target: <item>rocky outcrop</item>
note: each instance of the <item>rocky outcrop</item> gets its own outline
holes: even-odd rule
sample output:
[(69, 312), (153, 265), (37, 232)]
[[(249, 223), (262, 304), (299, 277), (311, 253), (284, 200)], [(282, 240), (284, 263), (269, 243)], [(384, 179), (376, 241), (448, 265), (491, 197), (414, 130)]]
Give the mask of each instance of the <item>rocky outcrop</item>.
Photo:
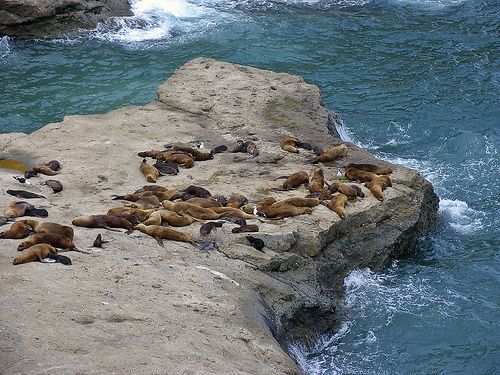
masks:
[[(200, 222), (181, 229), (204, 243), (200, 247), (169, 241), (164, 249), (147, 235), (104, 232), (109, 244), (102, 252), (90, 248), (98, 230), (75, 227), (75, 244), (92, 254), (72, 254), (73, 266), (64, 269), (38, 264), (10, 266), (18, 242), (1, 239), (5, 251), (1, 255), (3, 288), (16, 287), (17, 295), (0, 291), (4, 329), (14, 353), (24, 353), (22, 358), (4, 357), (11, 372), (32, 367), (29, 359), (42, 352), (52, 367), (63, 353), (67, 364), (61, 373), (75, 371), (90, 373), (139, 371), (134, 363), (141, 362), (140, 372), (243, 374), (289, 374), (301, 372), (282, 349), (292, 342), (310, 343), (319, 334), (333, 332), (342, 317), (343, 278), (358, 266), (380, 270), (390, 259), (412, 251), (417, 239), (431, 227), (437, 215), (438, 200), (430, 183), (416, 171), (378, 159), (365, 150), (340, 139), (334, 128), (339, 116), (324, 107), (319, 89), (299, 77), (201, 58), (186, 63), (158, 88), (158, 99), (145, 106), (123, 108), (104, 115), (68, 116), (60, 123), (48, 125), (30, 135), (6, 134), (0, 136), (4, 148), (0, 153), (0, 159), (20, 159), (30, 167), (57, 158), (63, 166), (59, 177), (65, 188), (60, 194), (49, 194), (40, 177), (31, 179), (33, 186), (48, 196), (46, 204), (50, 220), (68, 225), (76, 217), (100, 213), (119, 204), (111, 196), (132, 192), (147, 183), (138, 166), (142, 159), (136, 153), (175, 144), (193, 146), (203, 142), (208, 150), (225, 143), (231, 150), (239, 140), (253, 140), (260, 152), (256, 158), (243, 153), (219, 153), (212, 160), (196, 162), (194, 168), (180, 168), (178, 175), (159, 177), (157, 184), (178, 189), (198, 184), (219, 195), (243, 194), (253, 203), (271, 195), (278, 200), (307, 194), (305, 187), (283, 192), (280, 177), (299, 171), (322, 167), (329, 182), (343, 178), (346, 163), (371, 163), (392, 168), (392, 186), (384, 190), (384, 200), (378, 201), (364, 185), (358, 184), (367, 196), (347, 203), (345, 220), (324, 205), (314, 206), (312, 213), (278, 220), (250, 220), (260, 228), (254, 235), (265, 242), (261, 252), (252, 246), (244, 233), (232, 233), (233, 224), (226, 223), (207, 237), (200, 237)], [(347, 155), (336, 162), (312, 164), (313, 151), (287, 152), (279, 147), (283, 136), (294, 136), (325, 149), (347, 143)], [(0, 174), (4, 186), (14, 186), (13, 172), (3, 169)], [(57, 336), (38, 322), (49, 320), (66, 334)], [(29, 336), (42, 338), (38, 346), (25, 345)], [(38, 324), (30, 324), (28, 310), (37, 312)], [(6, 207), (12, 200), (7, 196), (0, 196), (0, 207)], [(102, 355), (109, 348), (120, 347), (120, 354)], [(50, 287), (52, 298), (39, 298)], [(86, 356), (98, 357), (98, 361), (85, 361)], [(12, 308), (19, 304), (27, 311)]]
[(111, 17), (128, 16), (132, 15), (128, 0), (60, 0), (56, 1), (44, 0), (0, 0), (0, 36), (36, 37), (59, 36), (65, 32), (73, 31), (80, 28), (87, 29), (95, 28), (98, 22), (105, 20)]

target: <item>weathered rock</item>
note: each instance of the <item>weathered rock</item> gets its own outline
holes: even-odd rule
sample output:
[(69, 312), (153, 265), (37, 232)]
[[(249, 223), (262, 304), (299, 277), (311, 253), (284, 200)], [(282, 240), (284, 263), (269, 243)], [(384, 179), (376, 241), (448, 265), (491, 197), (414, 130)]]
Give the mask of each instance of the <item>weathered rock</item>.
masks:
[[(244, 233), (231, 233), (236, 224), (226, 223), (203, 239), (204, 250), (167, 240), (164, 250), (148, 235), (106, 232), (107, 247), (90, 255), (74, 254), (72, 267), (63, 269), (35, 263), (24, 267), (9, 267), (18, 244), (0, 240), (6, 251), (0, 253), (2, 288), (16, 287), (16, 295), (0, 289), (0, 312), (9, 337), (18, 337), (13, 353), (24, 354), (4, 358), (11, 372), (38, 367), (29, 360), (43, 354), (47, 368), (56, 365), (62, 354), (67, 365), (60, 372), (102, 373), (103, 369), (116, 372), (169, 373), (265, 374), (301, 373), (280, 346), (299, 340), (306, 343), (318, 334), (332, 332), (342, 317), (343, 278), (356, 267), (379, 269), (389, 260), (412, 250), (419, 236), (425, 233), (435, 221), (438, 201), (431, 185), (416, 171), (380, 160), (349, 142), (347, 156), (333, 163), (310, 165), (314, 152), (305, 150), (292, 154), (280, 149), (279, 140), (290, 135), (326, 148), (344, 143), (333, 130), (336, 115), (324, 108), (318, 87), (304, 83), (302, 78), (201, 58), (186, 63), (158, 89), (158, 99), (145, 106), (123, 108), (104, 115), (68, 116), (60, 123), (48, 125), (30, 135), (0, 134), (0, 158), (20, 159), (30, 167), (55, 159), (63, 165), (58, 177), (66, 188), (55, 196), (41, 185), (42, 177), (30, 179), (48, 198), (49, 219), (66, 225), (77, 217), (100, 213), (118, 205), (111, 196), (132, 192), (147, 183), (138, 168), (142, 159), (136, 152), (158, 149), (174, 144), (193, 146), (202, 141), (208, 149), (224, 144), (233, 149), (239, 139), (253, 141), (261, 152), (255, 159), (244, 153), (222, 153), (171, 176), (158, 177), (158, 184), (178, 189), (197, 184), (218, 195), (244, 194), (251, 203), (271, 195), (278, 200), (307, 194), (304, 187), (288, 191), (281, 190), (282, 176), (322, 166), (328, 181), (336, 180), (347, 163), (373, 163), (392, 168), (392, 186), (384, 190), (384, 201), (379, 201), (362, 185), (366, 197), (346, 205), (347, 218), (343, 219), (323, 205), (314, 207), (311, 214), (276, 220), (249, 220), (260, 227), (253, 235), (265, 241), (261, 252), (252, 247)], [(75, 245), (81, 249), (91, 245), (97, 230), (75, 227)], [(16, 186), (12, 171), (0, 170), (0, 181), (6, 186)], [(181, 229), (199, 239), (200, 222)], [(25, 337), (41, 337), (39, 346), (27, 346)], [(110, 345), (119, 349), (119, 354), (101, 355)], [(0, 195), (0, 207), (7, 207), (11, 198)], [(29, 322), (31, 310), (38, 311), (35, 321)], [(42, 298), (49, 288), (52, 297)], [(55, 324), (64, 335), (52, 330)], [(24, 306), (19, 312), (12, 306)], [(59, 354), (58, 348), (69, 348)]]
[(5, 35), (21, 37), (36, 37), (59, 36), (65, 32), (76, 30), (80, 28), (87, 29), (95, 28), (98, 22), (105, 20), (111, 17), (124, 16), (132, 16), (129, 0), (61, 0), (57, 1), (45, 0), (0, 0), (0, 37)]

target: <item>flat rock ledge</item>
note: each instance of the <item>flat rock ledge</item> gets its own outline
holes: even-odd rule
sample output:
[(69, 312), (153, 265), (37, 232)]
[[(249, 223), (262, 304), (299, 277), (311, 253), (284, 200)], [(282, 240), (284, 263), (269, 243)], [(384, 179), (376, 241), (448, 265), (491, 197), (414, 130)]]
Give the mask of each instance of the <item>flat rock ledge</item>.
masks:
[[(63, 165), (58, 178), (65, 189), (57, 194), (41, 183), (53, 176), (32, 177), (30, 190), (40, 192), (48, 198), (31, 200), (33, 204), (46, 206), (50, 216), (43, 220), (68, 225), (77, 217), (105, 213), (110, 208), (130, 203), (111, 199), (148, 184), (139, 170), (139, 151), (162, 149), (167, 145), (195, 146), (202, 142), (208, 150), (225, 143), (231, 150), (239, 139), (253, 141), (261, 152), (255, 159), (244, 153), (219, 153), (210, 161), (195, 162), (194, 168), (181, 168), (176, 176), (160, 176), (156, 184), (180, 190), (190, 185), (202, 185), (215, 195), (244, 194), (252, 203), (270, 195), (278, 200), (307, 194), (305, 187), (281, 192), (282, 177), (303, 169), (310, 171), (322, 166), (327, 181), (334, 181), (347, 163), (372, 163), (392, 168), (393, 186), (384, 190), (384, 201), (379, 201), (362, 185), (366, 197), (347, 204), (345, 220), (323, 205), (314, 207), (312, 214), (276, 220), (248, 221), (259, 225), (259, 232), (252, 234), (265, 242), (263, 252), (253, 248), (244, 234), (231, 233), (235, 225), (228, 222), (205, 238), (214, 245), (204, 249), (187, 243), (165, 241), (164, 249), (152, 238), (136, 230), (132, 234), (74, 226), (76, 246), (90, 254), (67, 252), (74, 265), (31, 263), (12, 266), (20, 240), (1, 239), (0, 266), (1, 273), (0, 294), (0, 359), (5, 373), (98, 374), (298, 374), (302, 372), (287, 353), (289, 343), (311, 344), (319, 335), (332, 333), (342, 319), (343, 279), (353, 268), (368, 267), (378, 271), (392, 258), (411, 252), (419, 237), (431, 229), (437, 214), (438, 199), (431, 186), (417, 171), (376, 159), (371, 153), (339, 138), (334, 126), (339, 117), (324, 107), (319, 89), (299, 77), (201, 58), (186, 63), (158, 88), (158, 99), (144, 106), (126, 107), (102, 115), (70, 116), (30, 134), (0, 134), (0, 159), (19, 159), (30, 168), (57, 159)], [(294, 136), (326, 149), (346, 142), (348, 154), (337, 162), (311, 165), (312, 151), (302, 150), (296, 155), (282, 150), (279, 143), (283, 136)], [(13, 178), (21, 173), (0, 167), (0, 178), (5, 189), (24, 188)], [(200, 222), (179, 229), (200, 239)], [(108, 242), (101, 248), (91, 247), (98, 233)], [(0, 205), (5, 208), (16, 198), (2, 193)]]

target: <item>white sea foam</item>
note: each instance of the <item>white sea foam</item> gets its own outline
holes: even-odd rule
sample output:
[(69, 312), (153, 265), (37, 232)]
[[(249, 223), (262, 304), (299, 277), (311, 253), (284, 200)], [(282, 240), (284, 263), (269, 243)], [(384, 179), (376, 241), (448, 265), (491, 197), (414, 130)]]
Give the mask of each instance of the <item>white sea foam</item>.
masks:
[(0, 60), (9, 55), (11, 51), (10, 44), (10, 38), (7, 36), (5, 36), (0, 38)]
[(452, 228), (463, 234), (470, 234), (482, 228), (483, 226), (481, 218), (481, 212), (475, 210), (470, 208), (467, 204), (468, 203), (458, 200), (443, 199), (440, 201), (438, 213), (447, 220)]

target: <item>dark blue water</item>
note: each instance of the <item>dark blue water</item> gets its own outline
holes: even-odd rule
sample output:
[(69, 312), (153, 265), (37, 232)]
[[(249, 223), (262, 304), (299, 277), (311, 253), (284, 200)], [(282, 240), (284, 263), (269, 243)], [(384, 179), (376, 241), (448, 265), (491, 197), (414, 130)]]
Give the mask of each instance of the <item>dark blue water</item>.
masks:
[(430, 234), (423, 237), (409, 257), (395, 261), (380, 274), (358, 269), (346, 279), (348, 319), (334, 336), (321, 338), (312, 350), (292, 346), (298, 362), (309, 374), (497, 374), (500, 369), (500, 177), (500, 1), (467, 0), (342, 0), (152, 1), (134, 1), (135, 17), (121, 20), (114, 28), (102, 27), (81, 36), (52, 41), (22, 41), (6, 38), (0, 39), (0, 132), (31, 132), (68, 114), (102, 113), (127, 105), (145, 104), (156, 98), (156, 87), (188, 60), (200, 56), (299, 75), (321, 89), (326, 106), (340, 114), (345, 124), (343, 137), (368, 149), (377, 156), (418, 170), (431, 181), (441, 200), (438, 221)]

